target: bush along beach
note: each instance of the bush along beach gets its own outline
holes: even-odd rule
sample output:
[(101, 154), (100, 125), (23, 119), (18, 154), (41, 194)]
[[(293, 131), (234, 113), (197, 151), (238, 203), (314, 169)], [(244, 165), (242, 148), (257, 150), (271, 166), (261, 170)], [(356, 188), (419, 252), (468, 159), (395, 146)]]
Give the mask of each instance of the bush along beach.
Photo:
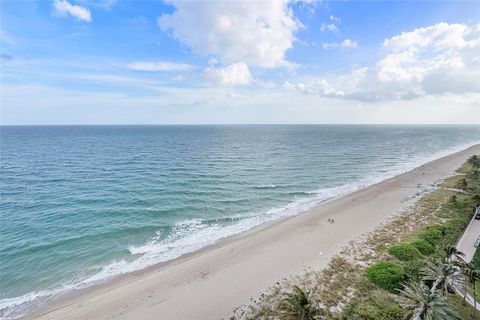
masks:
[(473, 217), (476, 207), (480, 205), (480, 156), (472, 156), (453, 176), (445, 180), (433, 191), (426, 194), (408, 209), (363, 238), (350, 244), (322, 270), (307, 270), (302, 274), (279, 282), (246, 308), (238, 309), (232, 319), (291, 319), (376, 320), (390, 320), (479, 319), (476, 302), (480, 295), (480, 252), (476, 251), (472, 260), (467, 263), (456, 246)]

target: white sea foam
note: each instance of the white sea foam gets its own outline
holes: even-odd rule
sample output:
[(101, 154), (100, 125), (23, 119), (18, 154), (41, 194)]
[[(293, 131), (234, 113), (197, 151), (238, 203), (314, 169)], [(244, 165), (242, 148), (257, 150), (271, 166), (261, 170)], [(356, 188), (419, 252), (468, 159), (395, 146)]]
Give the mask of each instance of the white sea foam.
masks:
[[(103, 266), (100, 271), (89, 277), (78, 282), (65, 284), (64, 286), (50, 290), (35, 291), (19, 297), (0, 300), (0, 319), (14, 319), (32, 311), (39, 306), (50, 302), (60, 295), (72, 290), (82, 289), (108, 280), (119, 275), (140, 270), (158, 263), (174, 259), (184, 254), (193, 252), (212, 244), (222, 239), (248, 230), (259, 225), (279, 218), (303, 213), (323, 202), (330, 201), (339, 197), (413, 169), (431, 161), (467, 148), (480, 142), (480, 141), (466, 145), (463, 145), (440, 152), (427, 157), (420, 157), (402, 165), (398, 165), (387, 172), (349, 184), (330, 188), (324, 188), (306, 192), (309, 196), (298, 199), (284, 206), (273, 208), (264, 212), (252, 213), (234, 223), (222, 225), (218, 223), (211, 224), (205, 223), (200, 219), (185, 220), (174, 225), (169, 235), (163, 241), (159, 232), (146, 243), (140, 246), (130, 246), (128, 249), (133, 259), (122, 259)], [(264, 187), (270, 188), (274, 185)], [(429, 190), (433, 190), (434, 185)]]
[(277, 185), (273, 184), (268, 184), (266, 185), (259, 185), (254, 187), (254, 188), (259, 189), (272, 189), (277, 187)]

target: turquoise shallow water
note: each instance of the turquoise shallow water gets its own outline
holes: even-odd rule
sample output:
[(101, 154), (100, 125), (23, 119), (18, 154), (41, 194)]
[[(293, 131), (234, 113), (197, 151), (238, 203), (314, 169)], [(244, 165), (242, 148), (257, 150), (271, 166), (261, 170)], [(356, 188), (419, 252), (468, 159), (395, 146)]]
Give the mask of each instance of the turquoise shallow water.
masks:
[(53, 126), (1, 127), (0, 214), (1, 318), (14, 318), (50, 301), (59, 294), (107, 280), (116, 275), (141, 269), (201, 248), (220, 239), (246, 230), (261, 223), (283, 216), (300, 213), (320, 202), (381, 180), (480, 140), (480, 128), (463, 126), (300, 126)]

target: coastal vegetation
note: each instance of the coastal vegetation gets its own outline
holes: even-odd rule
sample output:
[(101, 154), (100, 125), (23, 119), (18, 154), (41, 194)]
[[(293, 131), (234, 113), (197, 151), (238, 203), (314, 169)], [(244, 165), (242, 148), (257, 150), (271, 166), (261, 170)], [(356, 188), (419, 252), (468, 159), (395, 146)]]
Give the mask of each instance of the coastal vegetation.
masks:
[(387, 251), (389, 254), (397, 258), (398, 260), (403, 261), (410, 261), (416, 259), (420, 257), (420, 253), (416, 247), (412, 244), (408, 243), (404, 243), (404, 244), (395, 245), (390, 247)]
[(424, 284), (420, 283), (405, 287), (405, 289), (401, 290), (396, 298), (400, 306), (408, 310), (407, 318), (412, 319), (435, 320), (443, 320), (460, 319), (448, 302), (446, 298), (433, 289), (433, 291)]
[(477, 250), (472, 261), (466, 264), (462, 259), (462, 253), (457, 250), (456, 244), (471, 219), (475, 209), (480, 203), (480, 157), (474, 155), (458, 170), (456, 175), (444, 181), (432, 192), (425, 195), (410, 208), (362, 239), (351, 243), (322, 270), (306, 270), (304, 274), (279, 282), (241, 314), (233, 317), (248, 319), (278, 319), (391, 320), (410, 319), (414, 320), (447, 319), (477, 319), (476, 298), (472, 306), (467, 301), (467, 296), (480, 297), (478, 282), (480, 278), (480, 254)]
[(405, 273), (404, 269), (401, 265), (388, 261), (381, 260), (377, 262), (371, 266), (367, 269), (367, 277), (374, 283), (381, 288), (393, 292), (397, 291), (401, 286), (401, 284), (405, 277)]
[(294, 319), (311, 320), (316, 319), (317, 316), (321, 316), (324, 312), (321, 307), (316, 306), (316, 303), (310, 298), (309, 293), (306, 293), (301, 289), (297, 286), (294, 286), (292, 292), (288, 293), (285, 293), (285, 297), (283, 299), (280, 304), (280, 315), (281, 319), (289, 320)]

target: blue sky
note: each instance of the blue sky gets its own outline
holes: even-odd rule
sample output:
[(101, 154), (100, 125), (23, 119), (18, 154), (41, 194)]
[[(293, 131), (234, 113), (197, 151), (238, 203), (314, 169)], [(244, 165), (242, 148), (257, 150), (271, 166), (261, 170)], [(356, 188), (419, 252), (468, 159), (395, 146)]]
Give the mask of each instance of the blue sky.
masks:
[(2, 1), (0, 25), (1, 65), (1, 124), (91, 124), (238, 123), (480, 123), (480, 8), (478, 2), (426, 1), (422, 2), (370, 1), (260, 1), (195, 1), (54, 0), (50, 1)]

